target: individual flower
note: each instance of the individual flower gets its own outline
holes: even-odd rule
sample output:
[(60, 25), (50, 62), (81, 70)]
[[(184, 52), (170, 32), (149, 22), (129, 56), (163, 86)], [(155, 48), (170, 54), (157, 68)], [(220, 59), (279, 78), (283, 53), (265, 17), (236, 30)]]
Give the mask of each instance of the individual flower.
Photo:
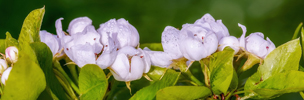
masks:
[(8, 66), (6, 61), (4, 59), (0, 59), (0, 72), (1, 74), (6, 70)]
[(224, 37), (219, 41), (219, 45), (218, 49), (219, 51), (223, 51), (225, 47), (229, 46), (230, 47), (234, 50), (234, 54), (237, 54), (235, 53), (239, 52), (240, 47), (239, 42), (239, 41), (236, 37), (232, 36), (226, 36), (228, 37)]
[(82, 67), (87, 64), (96, 64), (97, 55), (102, 51), (103, 46), (100, 42), (100, 37), (101, 37), (97, 32), (94, 27), (91, 23), (92, 22), (89, 18), (85, 17), (81, 17), (73, 20), (69, 25), (68, 33), (69, 31), (71, 35), (66, 35), (62, 30), (62, 26), (61, 21), (63, 18), (58, 19), (56, 22), (56, 30), (57, 34), (60, 39), (61, 43), (64, 48), (64, 51), (67, 56), (80, 67)]
[(207, 13), (208, 14), (206, 14), (200, 19), (196, 20), (194, 24), (199, 25), (205, 28), (213, 31), (216, 35), (218, 40), (220, 40), (224, 37), (229, 36), (229, 34), (228, 30), (224, 24), (223, 25), (222, 20), (216, 20), (215, 22), (215, 20), (211, 15)]
[(9, 75), (12, 69), (12, 67), (10, 67), (6, 69), (3, 73), (1, 77), (1, 81), (5, 86), (6, 81), (9, 77)]
[(41, 42), (45, 43), (50, 49), (53, 55), (53, 56), (59, 52), (61, 48), (60, 45), (59, 39), (58, 39), (57, 35), (54, 35), (44, 30), (43, 30), (39, 32), (39, 34)]
[(120, 81), (124, 81), (127, 82), (139, 79), (142, 77), (143, 73), (147, 73), (149, 70), (150, 69), (149, 56), (146, 56), (145, 52), (144, 52), (139, 48), (140, 49), (135, 49), (135, 48), (130, 46), (126, 46), (126, 47), (121, 48), (118, 52), (117, 56), (113, 64), (111, 65), (110, 70), (116, 80)]
[(96, 62), (96, 63), (100, 68), (105, 69), (110, 66), (111, 66), (114, 61), (115, 61), (117, 54), (117, 47), (114, 42), (114, 40), (110, 37), (108, 37), (108, 42), (109, 44), (105, 46), (103, 51), (101, 55), (98, 58)]
[(179, 43), (180, 49), (184, 57), (191, 61), (197, 61), (210, 55), (216, 51), (218, 46), (218, 41), (216, 36), (213, 31), (210, 30), (199, 25), (193, 24), (185, 24), (181, 30), (180, 33), (180, 39)]
[[(104, 46), (109, 45), (108, 37), (111, 37), (113, 40), (117, 40), (117, 43), (114, 44), (117, 44), (118, 48), (119, 49), (125, 46), (129, 46), (136, 47), (139, 43), (139, 36), (138, 32), (135, 27), (130, 24), (129, 23), (129, 22), (122, 18), (117, 20), (116, 19), (112, 19), (105, 23), (101, 24), (99, 30), (98, 28), (98, 32), (102, 35), (102, 37), (101, 41)], [(115, 35), (116, 37), (113, 36)]]
[(246, 32), (246, 27), (240, 24), (238, 25), (243, 29), (243, 33), (240, 39), (240, 43), (241, 47), (242, 47), (247, 51), (263, 59), (273, 50), (276, 48), (273, 42), (267, 37), (265, 41), (263, 33), (259, 32), (252, 33), (248, 36), (245, 38), (244, 39)]
[(18, 51), (17, 47), (13, 46), (9, 46), (11, 47), (6, 48), (5, 52), (6, 56), (5, 54), (6, 58), (6, 60), (10, 62), (11, 63), (16, 63), (18, 59)]

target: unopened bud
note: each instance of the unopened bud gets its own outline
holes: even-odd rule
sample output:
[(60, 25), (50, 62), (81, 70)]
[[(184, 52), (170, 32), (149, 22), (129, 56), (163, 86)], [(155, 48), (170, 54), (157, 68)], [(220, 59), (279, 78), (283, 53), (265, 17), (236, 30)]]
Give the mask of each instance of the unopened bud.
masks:
[(16, 63), (18, 59), (18, 50), (15, 46), (11, 46), (7, 48), (6, 48), (5, 52), (7, 61), (11, 62), (12, 63)]

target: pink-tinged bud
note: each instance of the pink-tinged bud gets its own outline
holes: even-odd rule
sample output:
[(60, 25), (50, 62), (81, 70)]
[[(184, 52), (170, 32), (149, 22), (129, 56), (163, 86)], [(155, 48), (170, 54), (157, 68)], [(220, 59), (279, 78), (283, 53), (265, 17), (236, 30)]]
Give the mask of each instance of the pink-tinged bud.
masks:
[(5, 52), (7, 61), (11, 62), (12, 63), (16, 63), (18, 59), (18, 50), (15, 46), (11, 46), (7, 48), (6, 48)]
[(12, 69), (12, 67), (10, 67), (6, 69), (3, 73), (1, 77), (1, 81), (5, 86), (6, 81), (9, 77), (9, 75)]

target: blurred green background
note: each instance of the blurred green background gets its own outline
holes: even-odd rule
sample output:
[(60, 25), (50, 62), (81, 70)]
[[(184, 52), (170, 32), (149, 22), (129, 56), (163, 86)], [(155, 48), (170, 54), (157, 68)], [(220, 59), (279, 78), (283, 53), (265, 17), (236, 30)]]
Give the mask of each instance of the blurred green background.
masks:
[[(30, 0), (32, 1), (24, 0), (1, 0), (0, 3), (0, 38), (5, 38), (5, 32), (9, 31), (16, 39), (18, 36), (24, 19), (30, 11), (45, 6), (46, 10), (41, 29), (46, 30), (55, 34), (55, 20), (63, 16), (63, 28), (66, 30), (70, 21), (75, 18), (83, 16), (87, 16), (93, 20), (93, 23), (96, 29), (99, 28), (99, 24), (103, 23), (113, 18), (124, 18), (129, 21), (132, 25), (136, 27), (140, 35), (140, 43), (161, 42), (161, 33), (167, 25), (173, 26), (180, 29), (182, 25), (186, 23), (194, 23), (194, 21), (202, 17), (204, 14), (209, 13), (216, 19), (222, 19), (224, 24), (226, 25), (231, 35), (239, 37), (242, 33), (241, 29), (237, 26), (237, 23), (241, 23), (247, 27), (247, 34), (254, 32), (262, 32), (274, 42), (277, 47), (291, 39), (295, 29), (299, 23), (304, 21), (304, 0), (221, 0), (153, 0), (53, 0), (49, 1), (39, 0)], [(298, 93), (281, 96), (281, 99), (301, 99)]]

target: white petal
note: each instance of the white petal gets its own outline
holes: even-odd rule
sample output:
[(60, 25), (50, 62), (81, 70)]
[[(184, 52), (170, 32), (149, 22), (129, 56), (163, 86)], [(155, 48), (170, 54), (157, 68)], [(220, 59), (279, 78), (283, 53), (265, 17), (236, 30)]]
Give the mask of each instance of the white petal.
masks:
[(252, 53), (262, 58), (267, 54), (266, 44), (267, 42), (268, 41), (264, 40), (262, 36), (258, 34), (253, 33), (251, 34), (247, 37), (246, 38), (246, 49), (247, 51)]
[(92, 24), (92, 20), (87, 17), (78, 17), (80, 18), (73, 19), (70, 23), (67, 31), (68, 31), (70, 35), (73, 35), (83, 31), (85, 28), (87, 26)]
[(52, 52), (53, 56), (59, 51), (59, 43), (55, 36), (48, 32), (44, 30), (42, 30), (41, 32), (40, 30), (40, 34), (39, 32), (41, 42), (43, 42), (49, 47)]
[(207, 56), (211, 55), (213, 53), (217, 50), (218, 46), (218, 41), (216, 35), (213, 33), (208, 33), (206, 36), (206, 37), (203, 42), (205, 42), (203, 44), (206, 49), (204, 50), (207, 50)]
[(144, 73), (148, 73), (151, 67), (151, 60), (149, 55), (144, 51), (140, 48), (136, 49), (140, 52), (139, 56), (142, 60), (143, 58), (144, 64)]
[(77, 64), (80, 68), (87, 64), (96, 64), (96, 60), (93, 47), (89, 44), (84, 44), (86, 45), (75, 45), (71, 47), (71, 51), (73, 55), (74, 59), (73, 61)]
[(202, 42), (195, 40), (192, 38), (187, 38), (183, 40), (180, 43), (180, 48), (182, 53), (184, 57), (191, 61), (195, 61), (195, 60), (197, 61), (202, 59), (203, 58), (207, 57), (208, 55), (207, 56), (207, 51), (205, 47), (202, 43)]
[(128, 46), (121, 48), (118, 52), (118, 53), (122, 53), (126, 54), (130, 56), (134, 56), (134, 55), (139, 53), (139, 51), (133, 47), (129, 46)]
[(144, 48), (144, 53), (145, 51), (151, 60), (151, 65), (156, 66), (162, 67), (166, 68), (167, 67), (172, 63), (172, 59), (170, 55), (168, 53), (159, 51), (151, 51), (147, 49), (149, 48)]
[(239, 47), (239, 42), (237, 38), (233, 36), (227, 36), (229, 37), (225, 37), (220, 40), (219, 43), (220, 46), (218, 48), (219, 51), (223, 51), (224, 48), (228, 46), (232, 48), (232, 50), (233, 48), (235, 52), (233, 53), (235, 54), (239, 51), (240, 47), (239, 49), (240, 45)]
[(4, 59), (0, 59), (0, 72), (1, 74), (6, 70), (8, 66), (6, 61)]
[(163, 32), (162, 35), (162, 46), (164, 50), (164, 52), (165, 52), (169, 53), (172, 57), (173, 59), (177, 59), (182, 57), (182, 55), (179, 49), (178, 40), (179, 42), (179, 30), (171, 26), (167, 26)]
[(12, 67), (10, 67), (6, 69), (3, 73), (1, 77), (1, 81), (5, 86), (6, 82), (6, 81), (9, 77), (9, 75), (12, 69)]
[(110, 66), (112, 65), (115, 60), (117, 55), (117, 51), (116, 50), (112, 52), (103, 52), (98, 58), (96, 62), (96, 63), (100, 68), (105, 69)]
[(62, 29), (62, 25), (61, 20), (63, 20), (63, 18), (58, 18), (60, 19), (57, 19), (55, 23), (56, 31), (57, 34), (59, 38), (63, 38), (65, 35)]
[(114, 62), (111, 67), (112, 70), (110, 70), (112, 73), (115, 79), (119, 81), (125, 81), (125, 79), (128, 75), (129, 74), (129, 70), (130, 66), (128, 58), (125, 54), (121, 53), (119, 53), (116, 58)]
[(131, 60), (131, 65), (129, 71), (130, 69), (130, 72), (128, 76), (125, 80), (126, 81), (131, 81), (139, 79), (142, 77), (144, 69), (144, 64), (143, 60), (139, 57), (137, 56), (133, 56)]
[(243, 32), (239, 40), (240, 44), (240, 47), (245, 48), (245, 39), (246, 31), (247, 31), (245, 26), (239, 23), (238, 22), (238, 26), (241, 27)]

